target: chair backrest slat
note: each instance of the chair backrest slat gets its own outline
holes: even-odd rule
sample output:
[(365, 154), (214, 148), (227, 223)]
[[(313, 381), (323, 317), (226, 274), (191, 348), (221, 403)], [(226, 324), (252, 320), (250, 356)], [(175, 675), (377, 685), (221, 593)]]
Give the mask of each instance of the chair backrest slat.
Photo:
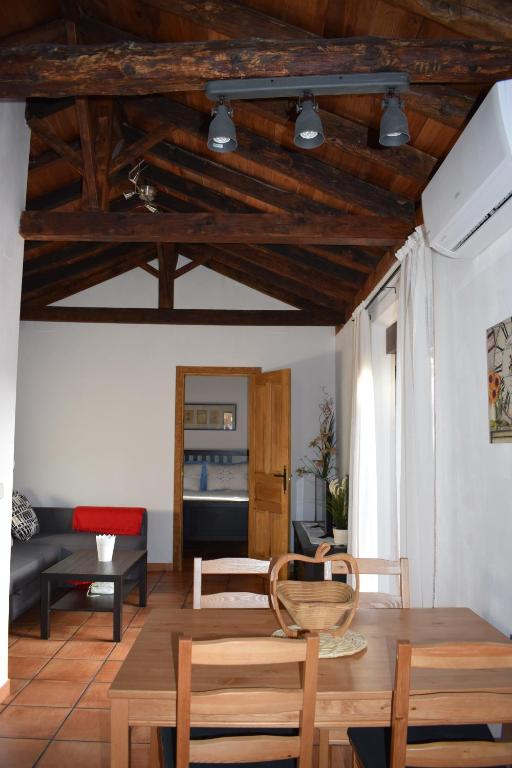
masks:
[[(380, 558), (355, 558), (360, 575), (375, 575), (398, 576), (400, 587), (399, 595), (389, 595), (385, 593), (360, 593), (360, 607), (399, 607), (410, 608), (409, 575), (408, 558), (402, 558), (398, 560), (388, 560)], [(346, 563), (342, 561), (333, 561), (325, 563), (324, 572), (324, 578), (329, 581), (333, 575), (345, 575), (349, 573)]]
[(270, 565), (270, 561), (247, 558), (221, 558), (213, 560), (204, 560), (200, 558), (194, 558), (193, 597), (193, 609), (208, 608), (269, 608), (269, 600), (267, 595), (254, 592), (220, 592), (213, 594), (202, 594), (202, 574), (215, 575), (238, 576), (248, 575), (267, 576)]
[[(508, 764), (512, 761), (512, 744), (508, 742), (478, 741), (434, 741), (424, 744), (407, 744), (407, 732), (411, 710), (416, 719), (429, 721), (428, 714), (435, 711), (437, 717), (446, 710), (448, 722), (467, 723), (475, 722), (474, 708), (468, 707), (465, 692), (447, 694), (442, 690), (416, 696), (411, 694), (411, 673), (413, 669), (450, 670), (454, 672), (468, 670), (512, 669), (512, 643), (472, 642), (425, 644), (412, 644), (407, 641), (399, 641), (397, 647), (397, 659), (392, 707), (390, 768), (414, 767), (445, 768), (456, 766), (463, 768), (476, 768)], [(482, 722), (497, 722), (509, 717), (507, 703), (498, 692), (482, 691), (481, 699), (482, 711)]]
[[(176, 711), (177, 733), (176, 768), (188, 768), (190, 762), (259, 762), (299, 757), (299, 768), (311, 768), (318, 668), (319, 640), (318, 635), (309, 635), (305, 639), (291, 640), (266, 637), (195, 641), (190, 638), (179, 638)], [(286, 690), (269, 687), (254, 689), (219, 689), (192, 693), (192, 666), (237, 666), (285, 664), (295, 663), (301, 664), (300, 678), (302, 687)], [(234, 736), (190, 741), (191, 713), (202, 718), (208, 715), (255, 715), (288, 712), (292, 714), (291, 721), (298, 720), (299, 736)]]

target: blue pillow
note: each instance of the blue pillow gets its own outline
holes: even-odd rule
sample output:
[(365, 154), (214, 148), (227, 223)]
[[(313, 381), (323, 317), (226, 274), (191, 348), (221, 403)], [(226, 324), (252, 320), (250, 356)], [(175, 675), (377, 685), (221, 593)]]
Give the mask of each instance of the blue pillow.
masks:
[(202, 461), (185, 461), (185, 465), (197, 464), (201, 464), (201, 470), (199, 490), (202, 491), (207, 491), (207, 466), (206, 462)]

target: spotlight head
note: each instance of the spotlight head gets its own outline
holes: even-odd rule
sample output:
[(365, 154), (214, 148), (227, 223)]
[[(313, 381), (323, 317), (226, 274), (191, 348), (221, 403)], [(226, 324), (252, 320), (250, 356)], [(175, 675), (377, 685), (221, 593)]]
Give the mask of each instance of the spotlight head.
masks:
[(213, 118), (210, 124), (207, 144), (209, 149), (216, 152), (223, 153), (234, 151), (237, 147), (236, 129), (232, 117), (232, 110), (221, 101), (212, 111)]
[(131, 191), (127, 191), (123, 192), (123, 195), (126, 200), (130, 199), (138, 193), (134, 190)]
[(156, 188), (151, 185), (143, 184), (139, 189), (139, 195), (145, 200), (151, 202), (155, 199), (156, 195)]
[(305, 149), (312, 149), (321, 145), (324, 140), (324, 132), (321, 120), (318, 114), (318, 107), (312, 95), (306, 95), (302, 103), (297, 105), (298, 115), (295, 124), (294, 142), (296, 146)]
[(150, 202), (146, 202), (145, 204), (145, 208), (152, 213), (159, 213), (159, 209), (155, 205)]
[(380, 127), (379, 143), (384, 146), (389, 147), (397, 147), (405, 144), (409, 141), (410, 136), (407, 117), (403, 110), (403, 103), (399, 97), (391, 93), (383, 100), (382, 105), (384, 111), (381, 118)]

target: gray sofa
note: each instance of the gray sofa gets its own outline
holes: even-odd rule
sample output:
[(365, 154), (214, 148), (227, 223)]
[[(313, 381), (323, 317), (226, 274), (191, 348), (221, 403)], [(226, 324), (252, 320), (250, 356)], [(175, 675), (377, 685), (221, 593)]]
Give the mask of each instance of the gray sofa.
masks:
[[(9, 610), (10, 621), (15, 619), (40, 600), (40, 572), (78, 550), (87, 549), (96, 549), (95, 533), (90, 533), (73, 531), (72, 527), (74, 510), (70, 508), (44, 507), (34, 507), (40, 526), (40, 532), (27, 542), (14, 539), (11, 551)], [(140, 536), (117, 535), (115, 547), (122, 549), (147, 549), (147, 512), (144, 511)]]

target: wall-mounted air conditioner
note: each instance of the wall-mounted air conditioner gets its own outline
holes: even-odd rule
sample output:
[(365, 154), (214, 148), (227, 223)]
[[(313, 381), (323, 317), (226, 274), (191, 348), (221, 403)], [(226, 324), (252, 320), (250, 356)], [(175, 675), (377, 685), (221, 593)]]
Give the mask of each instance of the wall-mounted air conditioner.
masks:
[(424, 191), (422, 197), (423, 216), (430, 246), (442, 254), (457, 258), (470, 258), (480, 253), (507, 230), (512, 228), (512, 80), (495, 84)]

